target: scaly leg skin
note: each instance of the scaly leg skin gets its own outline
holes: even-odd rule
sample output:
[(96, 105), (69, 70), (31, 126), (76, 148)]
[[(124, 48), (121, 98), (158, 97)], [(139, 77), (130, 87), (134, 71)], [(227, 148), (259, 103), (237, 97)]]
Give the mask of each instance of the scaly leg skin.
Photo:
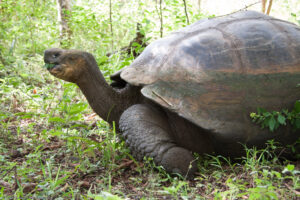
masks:
[(139, 160), (142, 160), (145, 156), (153, 158), (155, 163), (164, 167), (165, 170), (169, 173), (177, 173), (185, 177), (191, 178), (197, 169), (196, 164), (192, 155), (191, 152), (184, 148), (177, 146), (171, 135), (171, 131), (166, 116), (163, 112), (151, 107), (152, 106), (141, 104), (130, 106), (122, 115), (119, 123), (121, 132), (134, 157)]

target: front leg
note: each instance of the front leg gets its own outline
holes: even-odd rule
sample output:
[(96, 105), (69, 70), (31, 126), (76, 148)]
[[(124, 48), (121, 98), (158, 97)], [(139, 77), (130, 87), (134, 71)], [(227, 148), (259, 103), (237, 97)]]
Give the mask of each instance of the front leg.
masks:
[(144, 156), (151, 157), (153, 158), (155, 163), (164, 167), (167, 172), (172, 173), (178, 173), (184, 176), (189, 176), (193, 175), (197, 168), (192, 155), (190, 151), (177, 145), (171, 136), (171, 130), (166, 116), (163, 112), (156, 109), (151, 106), (143, 104), (138, 104), (132, 106), (125, 111), (121, 116), (119, 124), (120, 124), (120, 130), (134, 157), (139, 160), (142, 160)]

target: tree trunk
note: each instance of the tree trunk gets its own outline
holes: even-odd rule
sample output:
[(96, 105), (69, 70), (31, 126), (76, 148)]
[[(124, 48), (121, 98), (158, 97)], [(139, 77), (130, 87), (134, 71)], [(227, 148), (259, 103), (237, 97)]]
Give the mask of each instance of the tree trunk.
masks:
[(1, 3), (2, 5), (2, 0), (0, 0), (0, 13), (2, 13), (2, 8)]
[(266, 4), (267, 0), (262, 0), (262, 13), (265, 13)]
[(201, 6), (202, 0), (198, 0), (198, 6), (199, 14), (201, 14)]
[(57, 0), (58, 19), (59, 23), (60, 35), (60, 45), (64, 47), (66, 47), (70, 46), (71, 38), (70, 39), (72, 32), (68, 24), (70, 16), (71, 16), (71, 0)]
[(112, 16), (112, 4), (111, 0), (109, 0), (109, 20), (110, 24), (111, 38), (111, 50), (113, 50), (114, 46), (114, 38), (113, 35), (114, 37), (113, 31)]
[(159, 15), (158, 13), (160, 20), (160, 36), (162, 39), (163, 35), (163, 23), (162, 8), (162, 0), (159, 0)]

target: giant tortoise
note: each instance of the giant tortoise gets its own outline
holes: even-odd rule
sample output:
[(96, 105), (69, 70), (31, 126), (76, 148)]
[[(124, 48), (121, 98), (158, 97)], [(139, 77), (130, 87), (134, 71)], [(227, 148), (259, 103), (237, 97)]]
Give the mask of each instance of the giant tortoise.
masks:
[(93, 56), (89, 53), (77, 50), (64, 50), (56, 48), (52, 48), (45, 51), (44, 60), (50, 73), (56, 77), (77, 84), (87, 99), (90, 105), (99, 116), (111, 124), (115, 122), (117, 129), (125, 140), (135, 158), (140, 160), (145, 156), (153, 158), (156, 164), (163, 166), (168, 172), (189, 175), (194, 173), (196, 169), (193, 153), (214, 153), (226, 156), (240, 156), (243, 152), (243, 144), (251, 146), (262, 147), (269, 139), (273, 139), (285, 145), (295, 142), (300, 135), (287, 126), (271, 132), (253, 123), (248, 115), (259, 107), (272, 111), (286, 108), (290, 109), (300, 96), (300, 89), (296, 87), (300, 80), (300, 28), (294, 24), (253, 11), (242, 11), (226, 16), (201, 20), (150, 44), (138, 58), (129, 66), (111, 76), (113, 83), (108, 85), (101, 73)]

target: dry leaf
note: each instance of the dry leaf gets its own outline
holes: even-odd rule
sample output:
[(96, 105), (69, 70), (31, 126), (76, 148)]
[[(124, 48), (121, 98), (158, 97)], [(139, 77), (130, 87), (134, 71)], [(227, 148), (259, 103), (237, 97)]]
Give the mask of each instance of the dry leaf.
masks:
[(35, 188), (37, 185), (37, 183), (29, 183), (22, 185), (24, 194), (25, 193), (28, 193), (35, 189)]

